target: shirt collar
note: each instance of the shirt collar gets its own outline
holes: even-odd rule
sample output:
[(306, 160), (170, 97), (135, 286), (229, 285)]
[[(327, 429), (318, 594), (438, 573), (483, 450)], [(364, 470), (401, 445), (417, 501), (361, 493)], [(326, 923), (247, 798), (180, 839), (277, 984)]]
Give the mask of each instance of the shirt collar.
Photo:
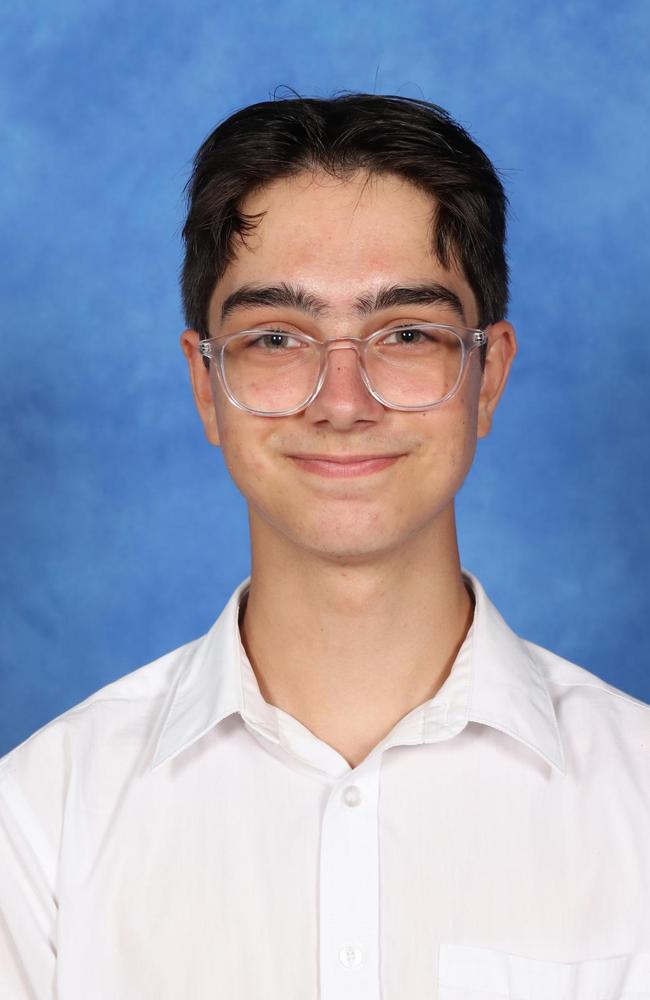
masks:
[[(433, 699), (409, 713), (392, 732), (395, 737), (385, 744), (431, 742), (453, 735), (469, 721), (493, 727), (532, 749), (564, 776), (566, 767), (554, 706), (541, 669), (527, 645), (506, 623), (475, 576), (464, 568), (462, 573), (475, 595), (474, 620), (448, 677)], [(239, 713), (275, 743), (283, 742), (282, 714), (263, 699), (241, 641), (238, 623), (239, 603), (250, 583), (249, 576), (236, 587), (213, 627), (201, 638), (189, 644), (163, 712), (152, 770), (180, 753), (233, 713)]]
[(560, 773), (566, 776), (566, 763), (554, 706), (542, 669), (529, 645), (510, 628), (489, 598), (477, 578), (466, 570), (462, 571), (474, 590), (476, 602), (473, 626), (474, 638), (472, 661), (472, 686), (468, 715), (469, 720), (493, 727), (521, 742), (540, 755)]

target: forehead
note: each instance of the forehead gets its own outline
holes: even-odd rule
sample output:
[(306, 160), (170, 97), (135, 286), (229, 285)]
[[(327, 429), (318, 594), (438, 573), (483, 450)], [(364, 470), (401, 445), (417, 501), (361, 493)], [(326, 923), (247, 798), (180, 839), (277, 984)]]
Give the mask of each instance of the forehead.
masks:
[(386, 284), (415, 284), (434, 280), (444, 283), (461, 299), (467, 319), (475, 318), (476, 310), (473, 293), (459, 269), (445, 269), (433, 252), (436, 199), (405, 180), (392, 174), (371, 175), (360, 172), (341, 179), (322, 173), (306, 173), (276, 181), (250, 194), (239, 207), (244, 214), (258, 216), (258, 221), (243, 242), (237, 239), (233, 248), (236, 255), (216, 287), (211, 302), (211, 314), (216, 313), (224, 299), (244, 283), (286, 283), (303, 285), (344, 313), (358, 297)]

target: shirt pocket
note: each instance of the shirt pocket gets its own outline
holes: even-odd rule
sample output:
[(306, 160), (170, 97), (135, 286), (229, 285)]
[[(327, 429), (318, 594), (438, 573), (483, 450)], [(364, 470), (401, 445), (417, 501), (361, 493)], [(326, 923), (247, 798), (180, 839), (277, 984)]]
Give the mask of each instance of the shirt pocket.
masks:
[(650, 951), (568, 963), (532, 959), (489, 949), (447, 944), (441, 944), (439, 952), (438, 989), (436, 1000), (650, 1000)]

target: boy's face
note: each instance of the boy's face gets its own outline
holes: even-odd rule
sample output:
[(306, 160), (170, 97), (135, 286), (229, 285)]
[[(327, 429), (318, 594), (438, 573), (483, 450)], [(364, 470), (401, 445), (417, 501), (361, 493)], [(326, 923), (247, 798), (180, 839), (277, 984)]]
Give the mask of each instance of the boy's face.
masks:
[[(478, 351), (473, 351), (461, 387), (453, 398), (430, 411), (405, 412), (388, 409), (373, 398), (363, 385), (354, 349), (331, 352), (326, 380), (316, 400), (300, 413), (283, 417), (259, 417), (238, 409), (227, 400), (215, 376), (207, 372), (196, 348), (198, 334), (186, 330), (180, 339), (189, 364), (197, 406), (209, 441), (220, 447), (234, 481), (248, 502), (252, 529), (257, 538), (279, 534), (300, 547), (336, 560), (359, 561), (397, 548), (420, 533), (453, 523), (453, 501), (472, 464), (477, 438), (486, 435), (517, 347), (512, 327), (503, 321), (488, 328), (490, 344), (486, 372), (482, 379)], [(463, 275), (443, 268), (431, 251), (431, 197), (391, 174), (368, 179), (362, 173), (342, 182), (324, 175), (305, 174), (275, 182), (248, 197), (241, 208), (247, 213), (265, 213), (216, 286), (209, 307), (209, 330), (213, 337), (253, 327), (272, 325), (322, 338), (365, 337), (381, 327), (400, 321), (440, 322), (475, 328), (479, 321), (473, 293)], [(221, 319), (223, 301), (244, 285), (273, 286), (298, 286), (327, 303), (327, 312), (316, 317), (300, 309), (282, 306), (240, 306)], [(461, 302), (462, 314), (448, 303), (401, 305), (360, 317), (353, 304), (361, 296), (372, 298), (381, 287), (435, 284), (445, 286)], [(298, 463), (293, 456), (400, 455), (396, 461), (381, 470), (352, 477), (325, 477)]]

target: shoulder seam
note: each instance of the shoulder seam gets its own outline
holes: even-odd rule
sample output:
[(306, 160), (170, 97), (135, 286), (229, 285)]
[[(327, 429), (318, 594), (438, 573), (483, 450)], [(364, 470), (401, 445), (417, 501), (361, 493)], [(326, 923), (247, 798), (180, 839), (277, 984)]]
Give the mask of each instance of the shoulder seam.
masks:
[(194, 639), (171, 651), (116, 678), (75, 704), (64, 710), (29, 734), (29, 735), (0, 758), (0, 774), (2, 774), (3, 765), (14, 753), (51, 727), (66, 720), (71, 719), (97, 705), (123, 701), (128, 702), (133, 699), (113, 693), (108, 690), (138, 672), (154, 666), (175, 654), (182, 653), (178, 660), (184, 661), (189, 652), (188, 648), (200, 640)]
[(646, 709), (650, 709), (650, 704), (649, 704), (629, 693), (612, 687), (608, 682), (601, 678), (601, 684), (578, 680), (572, 681), (562, 681), (546, 675), (546, 682), (563, 687), (581, 687), (588, 688), (599, 691), (607, 695), (620, 698), (622, 700)]

